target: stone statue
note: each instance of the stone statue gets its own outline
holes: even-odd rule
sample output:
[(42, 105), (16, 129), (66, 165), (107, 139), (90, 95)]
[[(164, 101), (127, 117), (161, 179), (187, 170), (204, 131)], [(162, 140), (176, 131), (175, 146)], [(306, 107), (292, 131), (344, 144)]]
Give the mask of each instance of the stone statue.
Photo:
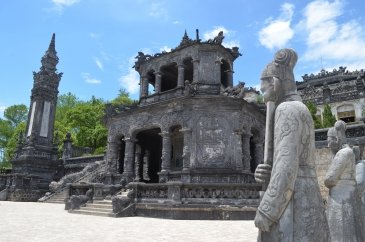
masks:
[(220, 31), (216, 37), (215, 36), (213, 40), (211, 39), (208, 40), (208, 43), (218, 44), (222, 44), (224, 38), (223, 31)]
[(364, 213), (365, 211), (365, 160), (358, 160), (356, 166), (356, 178), (357, 186), (361, 203), (361, 209)]
[(334, 157), (333, 158), (325, 177), (324, 183), (329, 189), (328, 205), (327, 212), (331, 238), (332, 241), (350, 241), (352, 242), (363, 241), (362, 232), (362, 223), (359, 198), (356, 186), (355, 161), (355, 154), (352, 148), (347, 144), (345, 132), (346, 130), (346, 123), (341, 120), (336, 122), (334, 127), (328, 130), (328, 145)]
[(282, 49), (277, 52), (273, 61), (266, 66), (261, 77), (261, 88), (267, 108), (267, 116), (265, 144), (264, 163), (259, 165), (255, 172), (255, 177), (258, 182), (269, 182), (256, 213), (255, 224), (259, 229), (258, 241), (329, 241), (329, 231), (325, 215), (325, 211), (320, 193), (315, 167), (314, 150), (315, 152), (314, 127), (310, 112), (302, 102), (300, 97), (297, 93), (293, 70), (297, 60), (297, 53), (291, 49)]
[(87, 202), (92, 201), (93, 197), (93, 190), (90, 188), (86, 193), (85, 195), (72, 195), (69, 200), (68, 203), (70, 204), (66, 204), (66, 207), (72, 210), (79, 209), (81, 208), (79, 207), (85, 206)]

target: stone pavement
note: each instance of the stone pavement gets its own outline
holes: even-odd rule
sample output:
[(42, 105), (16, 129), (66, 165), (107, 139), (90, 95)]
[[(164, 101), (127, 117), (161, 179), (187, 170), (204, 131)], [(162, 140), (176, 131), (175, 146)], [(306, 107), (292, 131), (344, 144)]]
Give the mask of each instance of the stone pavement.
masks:
[(110, 241), (116, 242), (117, 241), (125, 242), (134, 241), (185, 241), (208, 242), (217, 241), (232, 242), (236, 241), (245, 242), (252, 242), (256, 241), (258, 231), (255, 227), (253, 221), (218, 221), (196, 220), (191, 221), (185, 220), (170, 220), (138, 217), (118, 218), (112, 218), (73, 214), (67, 213), (64, 209), (64, 205), (60, 204), (6, 202), (0, 201), (0, 242), (7, 242), (30, 241), (39, 242), (54, 242), (101, 241), (105, 242)]

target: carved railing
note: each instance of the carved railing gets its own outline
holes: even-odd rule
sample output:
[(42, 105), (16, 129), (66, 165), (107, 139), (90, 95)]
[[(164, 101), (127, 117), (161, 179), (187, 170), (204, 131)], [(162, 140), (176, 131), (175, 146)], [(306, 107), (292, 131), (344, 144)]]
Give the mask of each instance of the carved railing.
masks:
[[(76, 183), (84, 181), (87, 181), (88, 178), (91, 178), (101, 172), (102, 172), (107, 169), (107, 164), (104, 160), (104, 162), (98, 166), (96, 169), (90, 172), (88, 172), (84, 175), (75, 179), (75, 180), (68, 182), (71, 183)], [(50, 199), (56, 195), (66, 191), (68, 183), (65, 183), (54, 192), (42, 198), (41, 199), (42, 202), (46, 201)]]
[(257, 184), (224, 184), (220, 183), (204, 184), (198, 184), (175, 182), (167, 182), (169, 183), (159, 184), (131, 183), (126, 187), (135, 190), (137, 202), (152, 203), (156, 202), (165, 203), (172, 202), (197, 204), (204, 203), (231, 204), (250, 205), (258, 205), (259, 199), (260, 197), (259, 192), (261, 189), (261, 185)]
[(1, 169), (0, 167), (0, 175), (9, 174), (13, 171), (12, 170), (11, 168), (6, 168), (2, 167)]

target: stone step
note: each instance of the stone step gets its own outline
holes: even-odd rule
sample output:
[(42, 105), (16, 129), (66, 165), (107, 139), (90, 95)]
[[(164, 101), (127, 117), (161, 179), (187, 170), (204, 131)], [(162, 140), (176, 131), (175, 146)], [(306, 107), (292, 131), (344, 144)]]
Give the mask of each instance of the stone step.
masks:
[(66, 203), (62, 200), (49, 200), (51, 201), (46, 201), (46, 203), (57, 203), (61, 204)]
[(78, 210), (83, 211), (89, 211), (102, 212), (106, 212), (110, 213), (112, 212), (112, 208), (99, 208), (91, 207), (85, 206), (87, 207), (82, 207)]
[(115, 217), (113, 213), (109, 212), (93, 211), (77, 210), (69, 210), (69, 213), (79, 214), (88, 215), (98, 216), (111, 217)]
[(112, 201), (110, 200), (94, 200), (92, 204), (105, 205), (112, 205)]
[(112, 209), (112, 205), (110, 204), (100, 204), (91, 203), (87, 204), (87, 207), (97, 208)]

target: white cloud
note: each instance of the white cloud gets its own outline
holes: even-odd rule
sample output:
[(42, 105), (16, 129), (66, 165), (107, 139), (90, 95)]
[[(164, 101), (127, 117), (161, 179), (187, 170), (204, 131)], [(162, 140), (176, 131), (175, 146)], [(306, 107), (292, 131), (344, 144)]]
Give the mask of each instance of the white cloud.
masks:
[(159, 51), (161, 52), (165, 51), (166, 52), (170, 52), (171, 50), (171, 48), (167, 46), (162, 46), (164, 47), (161, 47)]
[(228, 48), (237, 47), (241, 46), (240, 45), (238, 40), (232, 39), (234, 36), (235, 31), (229, 30), (223, 26), (215, 26), (212, 30), (208, 31), (206, 31), (203, 35), (203, 40), (206, 41), (210, 39), (214, 39), (219, 33), (221, 31), (223, 31), (223, 34), (225, 37), (223, 41), (222, 45)]
[(149, 6), (148, 15), (152, 17), (159, 18), (167, 18), (168, 16), (167, 10), (165, 8), (163, 3), (161, 2), (154, 2)]
[(121, 86), (127, 90), (127, 92), (131, 94), (131, 95), (138, 94), (139, 92), (140, 87), (139, 84), (139, 74), (134, 69), (130, 68), (127, 74), (120, 77), (119, 80)]
[(320, 0), (316, 0), (308, 4), (304, 10), (304, 18), (302, 22), (304, 26), (307, 36), (306, 41), (307, 49), (302, 60), (309, 62), (317, 61), (323, 58), (327, 66), (346, 66), (351, 70), (365, 68), (365, 39), (363, 26), (357, 20), (348, 20), (350, 21), (340, 23), (339, 17), (343, 14), (344, 8), (344, 4), (341, 0), (336, 0), (332, 2)]
[(90, 38), (95, 39), (99, 38), (99, 34), (97, 34), (92, 32), (90, 33), (89, 34)]
[(177, 20), (176, 20), (171, 23), (177, 25), (179, 24), (181, 24), (183, 23)]
[[(139, 94), (140, 86), (139, 84), (140, 80), (139, 73), (132, 68), (136, 61), (135, 56), (131, 56), (128, 60), (128, 70), (127, 68), (126, 70), (124, 66), (120, 66), (120, 69), (124, 70), (126, 73), (119, 78), (119, 82), (122, 88), (126, 89), (128, 93), (132, 96)], [(144, 54), (145, 53), (150, 53), (150, 49), (143, 49)]]
[(64, 8), (69, 7), (79, 2), (81, 0), (52, 0), (53, 5), (54, 3), (54, 8), (49, 9), (52, 11), (53, 10), (59, 13), (60, 14), (62, 14)]
[(80, 1), (81, 0), (52, 0), (52, 1), (55, 5), (63, 7), (67, 7), (72, 5)]
[(94, 58), (95, 63), (100, 70), (103, 71), (103, 64), (100, 60), (99, 58), (95, 57)]
[(91, 77), (91, 74), (89, 73), (81, 73), (81, 75), (85, 82), (92, 84), (100, 84), (101, 82), (102, 81)]
[(280, 16), (276, 19), (269, 18), (265, 27), (259, 31), (259, 40), (261, 44), (267, 48), (271, 49), (284, 47), (288, 42), (289, 40), (293, 38), (294, 34), (294, 30), (290, 27), (294, 10), (294, 4), (284, 3), (281, 7), (281, 12)]

